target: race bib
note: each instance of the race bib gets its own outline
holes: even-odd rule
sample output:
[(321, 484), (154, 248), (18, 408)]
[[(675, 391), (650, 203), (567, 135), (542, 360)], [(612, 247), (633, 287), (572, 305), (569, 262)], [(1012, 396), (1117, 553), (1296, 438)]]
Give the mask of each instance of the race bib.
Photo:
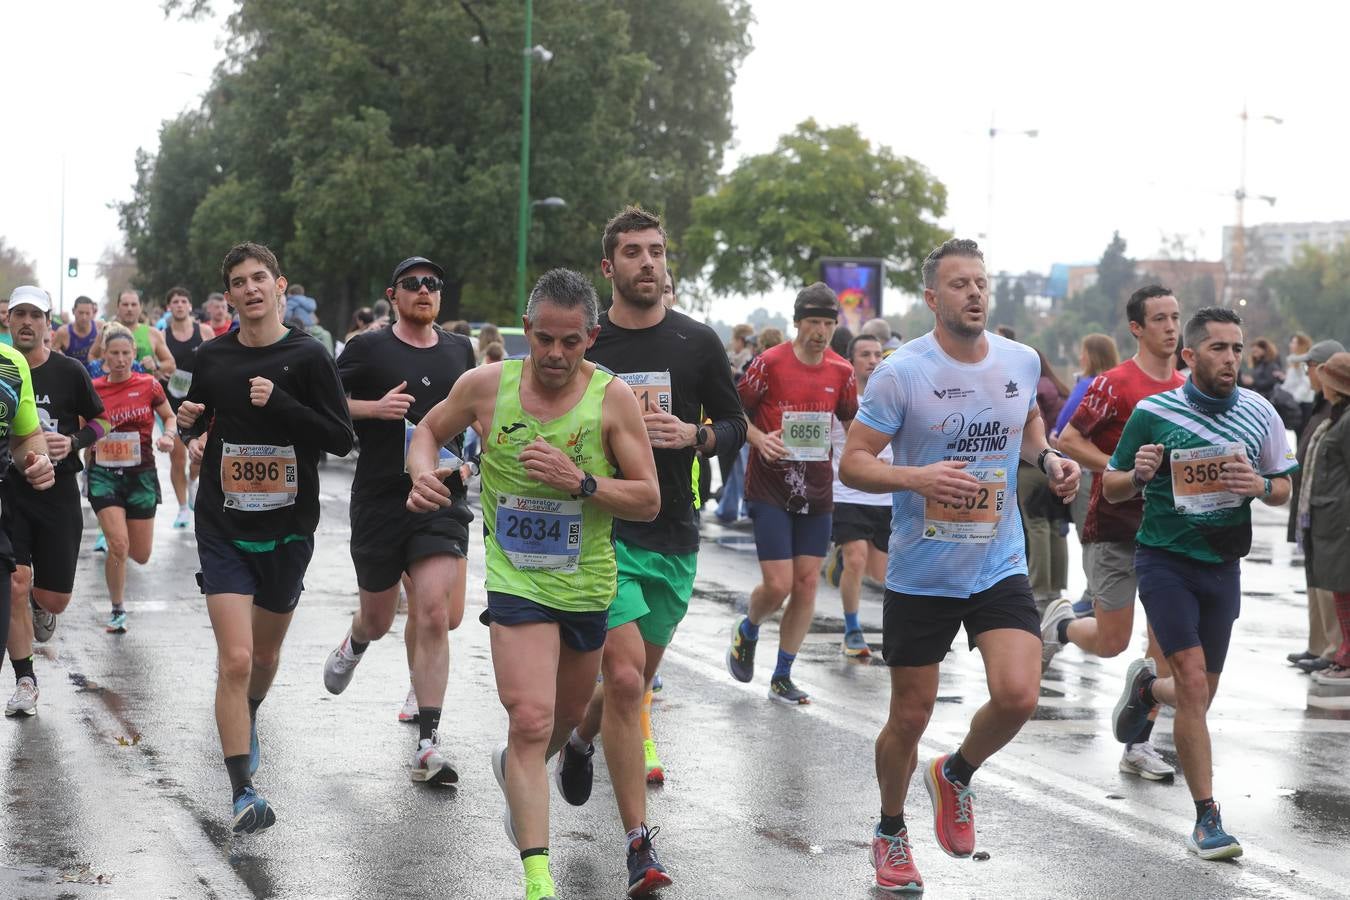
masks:
[(785, 411), (782, 415), (782, 440), (787, 450), (786, 459), (790, 461), (822, 461), (830, 459), (830, 429), (832, 413), (825, 411)]
[(564, 573), (577, 572), (582, 540), (582, 501), (532, 498), (502, 494), (498, 498), (495, 537), (504, 554), (517, 569), (543, 569)]
[[(449, 449), (443, 446), (439, 451), (438, 466), (445, 468), (458, 468), (464, 464), (464, 460), (461, 459)], [(403, 472), (408, 473), (408, 455), (413, 434), (416, 428), (414, 424), (405, 419), (405, 430), (403, 454)]]
[(175, 369), (174, 375), (171, 375), (167, 383), (167, 390), (168, 394), (176, 399), (182, 399), (186, 397), (192, 382), (192, 372), (181, 369)]
[(1007, 487), (1007, 470), (1000, 468), (968, 468), (963, 470), (981, 482), (974, 495), (962, 502), (949, 504), (925, 498), (923, 539), (957, 543), (988, 543), (996, 536), (998, 524), (1003, 512)]
[(106, 468), (119, 468), (134, 467), (141, 464), (141, 447), (140, 434), (133, 432), (113, 432), (98, 441), (95, 446), (95, 460), (97, 464)]
[(223, 443), (220, 475), (225, 508), (248, 512), (274, 510), (295, 504), (298, 488), (298, 469), (294, 446), (284, 446)]
[(1235, 443), (1196, 448), (1172, 450), (1170, 457), (1174, 505), (1178, 512), (1191, 515), (1240, 506), (1243, 501), (1242, 497), (1223, 488), (1220, 481), (1224, 463), (1246, 459), (1243, 445)]
[(617, 376), (631, 387), (636, 395), (643, 414), (658, 412), (672, 413), (672, 385), (670, 373), (666, 371), (621, 374)]

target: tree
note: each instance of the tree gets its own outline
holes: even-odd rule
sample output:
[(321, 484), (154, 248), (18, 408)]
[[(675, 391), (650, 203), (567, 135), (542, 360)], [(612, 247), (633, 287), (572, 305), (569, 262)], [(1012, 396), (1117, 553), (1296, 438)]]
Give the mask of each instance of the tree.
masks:
[[(137, 279), (138, 273), (134, 257), (126, 249), (109, 246), (104, 251), (96, 265), (96, 273), (98, 277), (104, 279), (106, 284), (106, 303), (104, 308), (107, 313), (115, 312), (117, 300), (122, 292), (130, 288)], [(198, 303), (205, 297), (196, 297)]]
[(34, 263), (16, 248), (9, 246), (4, 238), (0, 235), (0, 296), (7, 299), (14, 289), (21, 285), (39, 285)]
[(809, 119), (781, 138), (773, 152), (744, 159), (714, 194), (696, 199), (684, 250), (687, 277), (695, 271), (702, 273), (712, 294), (766, 292), (781, 283), (800, 285), (818, 280), (821, 256), (875, 257), (885, 259), (887, 282), (893, 287), (913, 293), (921, 290), (920, 264), (929, 251), (950, 235), (935, 223), (946, 211), (946, 188), (917, 161), (893, 153), (887, 146), (874, 149), (853, 125), (826, 129)]
[[(1350, 319), (1346, 316), (1350, 307), (1350, 241), (1328, 251), (1309, 245), (1300, 248), (1293, 263), (1273, 270), (1264, 278), (1260, 295), (1268, 294), (1283, 310), (1287, 328), (1298, 327), (1312, 336), (1314, 340), (1335, 339), (1350, 345)], [(1276, 312), (1259, 295), (1254, 302), (1255, 311)]]

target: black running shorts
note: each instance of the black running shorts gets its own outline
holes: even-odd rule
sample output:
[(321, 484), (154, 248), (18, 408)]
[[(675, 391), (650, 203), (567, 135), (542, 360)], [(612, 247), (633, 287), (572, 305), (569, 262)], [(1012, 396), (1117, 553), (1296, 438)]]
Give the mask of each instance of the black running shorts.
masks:
[(959, 630), (965, 628), (970, 648), (975, 649), (977, 636), (983, 632), (999, 629), (1023, 630), (1040, 637), (1040, 618), (1027, 576), (1019, 574), (1007, 577), (986, 590), (965, 598), (903, 594), (887, 589), (883, 601), (883, 660), (890, 666), (920, 667), (939, 663), (947, 654)]

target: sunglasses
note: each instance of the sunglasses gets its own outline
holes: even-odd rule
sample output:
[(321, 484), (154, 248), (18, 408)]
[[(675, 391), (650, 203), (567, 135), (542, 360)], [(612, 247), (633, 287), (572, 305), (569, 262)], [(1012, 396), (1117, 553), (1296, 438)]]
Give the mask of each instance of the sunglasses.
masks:
[(424, 286), (432, 293), (440, 291), (443, 286), (443, 281), (435, 276), (428, 275), (419, 277), (415, 276), (408, 276), (397, 281), (396, 285), (407, 291), (417, 291)]

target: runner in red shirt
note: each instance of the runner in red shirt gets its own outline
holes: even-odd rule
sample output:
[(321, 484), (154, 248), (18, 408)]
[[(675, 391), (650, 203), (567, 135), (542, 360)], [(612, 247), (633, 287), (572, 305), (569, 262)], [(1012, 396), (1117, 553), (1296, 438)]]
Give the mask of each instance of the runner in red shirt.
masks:
[(832, 514), (831, 422), (836, 418), (847, 427), (858, 410), (856, 386), (852, 365), (828, 348), (837, 324), (839, 305), (834, 292), (821, 282), (801, 290), (794, 305), (795, 340), (771, 348), (752, 361), (738, 389), (750, 422), (746, 492), (763, 579), (750, 597), (749, 612), (735, 627), (726, 659), (730, 673), (742, 683), (752, 680), (759, 625), (789, 601), (781, 622), (778, 661), (770, 683), (769, 698), (792, 705), (809, 704), (810, 696), (792, 683), (791, 666), (812, 621), (820, 567), (829, 546)]

